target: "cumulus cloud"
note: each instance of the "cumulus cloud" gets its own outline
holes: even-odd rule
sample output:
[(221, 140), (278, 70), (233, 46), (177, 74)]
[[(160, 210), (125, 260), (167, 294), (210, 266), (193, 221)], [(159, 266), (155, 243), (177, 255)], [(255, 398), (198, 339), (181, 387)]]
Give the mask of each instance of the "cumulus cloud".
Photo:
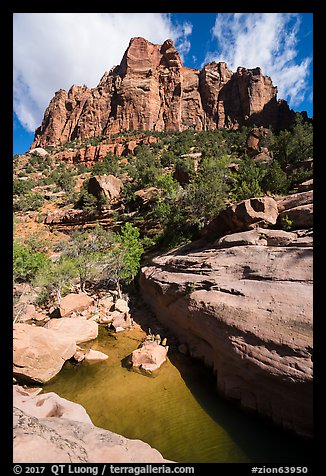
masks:
[(119, 63), (131, 37), (142, 36), (154, 43), (161, 43), (168, 38), (173, 39), (182, 57), (189, 52), (191, 45), (189, 40), (192, 30), (192, 24), (174, 24), (169, 14), (151, 13), (15, 13), (13, 22), (14, 110), (20, 122), (27, 130), (32, 131), (41, 124), (44, 111), (55, 91), (61, 88), (68, 89), (73, 84), (86, 84), (89, 88), (97, 85), (103, 73)]
[(300, 16), (292, 13), (233, 13), (231, 14), (217, 14), (215, 24), (212, 30), (212, 36), (217, 42), (216, 50), (207, 54), (204, 63), (211, 61), (225, 61), (234, 72), (240, 66), (250, 68), (261, 67), (264, 74), (271, 76), (273, 82), (278, 88), (278, 97), (287, 99), (292, 107), (297, 106), (304, 99), (309, 75), (309, 67), (312, 59), (307, 57), (298, 61), (298, 34), (300, 27)]

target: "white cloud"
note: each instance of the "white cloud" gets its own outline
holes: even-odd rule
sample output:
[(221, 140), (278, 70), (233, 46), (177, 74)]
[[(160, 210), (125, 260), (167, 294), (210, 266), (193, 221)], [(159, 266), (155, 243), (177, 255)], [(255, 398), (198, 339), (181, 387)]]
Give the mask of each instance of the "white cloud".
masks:
[(304, 98), (306, 90), (311, 58), (297, 59), (298, 54), (297, 47), (300, 24), (300, 18), (298, 14), (284, 13), (235, 13), (233, 14), (218, 14), (212, 32), (213, 37), (217, 42), (216, 51), (207, 53), (204, 63), (211, 61), (225, 61), (234, 72), (239, 65), (248, 68), (262, 67), (263, 74), (269, 75), (278, 89), (278, 97), (287, 99), (292, 107), (298, 105)]
[(189, 52), (190, 46), (189, 37), (192, 31), (192, 25), (188, 23), (175, 25), (168, 14), (152, 13), (15, 13), (13, 23), (14, 109), (21, 123), (27, 130), (32, 131), (41, 124), (44, 111), (55, 91), (61, 88), (69, 89), (72, 84), (85, 84), (90, 87), (96, 86), (104, 72), (120, 62), (131, 37), (142, 36), (152, 42), (160, 44), (168, 38), (173, 39), (182, 57)]

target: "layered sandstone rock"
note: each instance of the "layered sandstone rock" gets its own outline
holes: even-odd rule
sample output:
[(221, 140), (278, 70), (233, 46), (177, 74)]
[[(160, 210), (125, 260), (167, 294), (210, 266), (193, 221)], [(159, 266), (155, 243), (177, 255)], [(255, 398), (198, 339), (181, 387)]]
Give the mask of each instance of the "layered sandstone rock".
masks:
[[(275, 199), (268, 197), (249, 199), (232, 205), (224, 211), (206, 228), (205, 233), (213, 241), (210, 245), (203, 239), (155, 259), (149, 266), (142, 269), (141, 287), (144, 298), (151, 306), (159, 319), (175, 333), (194, 357), (200, 358), (216, 372), (218, 389), (228, 397), (239, 400), (242, 405), (268, 416), (276, 422), (303, 435), (312, 435), (312, 301), (313, 191), (307, 191)], [(285, 215), (292, 221), (293, 231), (289, 232), (277, 228)]]
[(163, 324), (172, 330), (182, 344), (186, 344), (192, 356), (201, 359), (215, 371), (219, 391), (229, 398), (239, 401), (241, 405), (269, 417), (275, 422), (306, 436), (312, 434), (312, 266), (312, 230), (297, 230), (293, 232), (272, 229), (256, 228), (249, 231), (228, 234), (209, 246), (202, 242), (166, 254), (156, 258), (141, 270), (140, 286), (143, 297)]
[[(276, 101), (277, 90), (268, 76), (264, 76), (260, 68), (248, 69), (239, 67), (235, 73), (230, 70), (224, 62), (210, 63), (201, 70), (184, 67), (171, 39), (167, 40), (161, 45), (154, 44), (140, 37), (132, 38), (120, 64), (104, 74), (96, 88), (91, 88), (73, 85), (68, 92), (62, 89), (57, 92), (46, 110), (42, 124), (36, 131), (32, 148), (54, 145), (77, 139), (82, 140), (95, 136), (112, 134), (125, 130), (183, 130), (187, 129), (204, 130), (224, 127), (236, 128), (243, 124), (252, 124), (282, 128), (288, 126), (293, 119), (293, 113), (284, 101)], [(135, 144), (130, 144), (129, 150), (133, 151)]]

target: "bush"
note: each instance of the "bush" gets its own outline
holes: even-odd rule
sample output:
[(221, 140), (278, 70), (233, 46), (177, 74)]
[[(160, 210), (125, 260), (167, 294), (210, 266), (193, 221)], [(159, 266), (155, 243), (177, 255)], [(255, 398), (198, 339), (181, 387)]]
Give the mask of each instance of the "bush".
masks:
[(20, 180), (14, 177), (13, 182), (13, 194), (16, 195), (23, 195), (29, 192), (35, 185), (35, 181), (30, 179), (26, 180)]
[(228, 187), (227, 182), (228, 170), (226, 166), (229, 160), (228, 157), (223, 156), (218, 158), (214, 157), (207, 158), (201, 161), (199, 169), (195, 178), (185, 189), (185, 194), (183, 198), (183, 204), (188, 213), (189, 218), (189, 222), (196, 225), (200, 228), (208, 221), (218, 214), (220, 210), (224, 208), (226, 200), (228, 196)]
[(90, 170), (91, 170), (94, 175), (105, 175), (103, 174), (118, 176), (119, 174), (120, 167), (119, 166), (119, 159), (116, 155), (108, 153), (103, 159), (103, 161), (99, 161), (95, 164), (94, 164)]
[(13, 208), (14, 212), (21, 211), (25, 212), (26, 211), (34, 211), (36, 210), (43, 205), (44, 201), (44, 199), (42, 195), (35, 193), (29, 192), (24, 195), (18, 199), (14, 200), (13, 203)]
[(29, 247), (15, 242), (13, 246), (13, 272), (14, 280), (21, 281), (31, 281), (40, 270), (44, 271), (48, 266), (50, 261), (48, 257), (42, 252), (35, 252)]
[(274, 137), (274, 142), (271, 147), (275, 159), (279, 161), (282, 166), (293, 164), (303, 161), (313, 157), (313, 128), (312, 124), (303, 121), (303, 119), (300, 113), (296, 113), (296, 118), (295, 123), (291, 131), (287, 130), (279, 132), (279, 135)]
[(57, 168), (50, 173), (47, 179), (47, 183), (55, 183), (57, 187), (57, 191), (73, 192), (76, 182), (76, 178), (72, 169), (71, 168), (67, 168), (64, 164), (60, 164)]
[(140, 262), (141, 256), (144, 250), (140, 238), (140, 233), (138, 228), (132, 226), (131, 223), (126, 223), (121, 230), (121, 243), (123, 251), (123, 266), (120, 274), (120, 278), (127, 283), (130, 283), (134, 278), (138, 272), (140, 268)]

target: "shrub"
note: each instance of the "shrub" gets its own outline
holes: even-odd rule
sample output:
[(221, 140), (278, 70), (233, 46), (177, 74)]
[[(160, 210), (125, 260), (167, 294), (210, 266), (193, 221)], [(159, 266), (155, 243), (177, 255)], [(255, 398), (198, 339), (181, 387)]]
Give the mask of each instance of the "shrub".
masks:
[(48, 267), (50, 259), (42, 252), (34, 252), (29, 246), (25, 246), (14, 241), (13, 250), (13, 272), (14, 280), (21, 281), (31, 281), (40, 270), (44, 271)]
[(51, 262), (43, 269), (38, 271), (33, 282), (34, 286), (38, 288), (38, 301), (43, 302), (47, 300), (51, 297), (52, 293), (56, 294), (58, 304), (60, 304), (63, 294), (68, 293), (70, 290), (73, 283), (77, 276), (78, 272), (75, 261), (68, 256), (61, 256), (59, 260), (55, 262)]
[(29, 192), (24, 195), (18, 199), (14, 200), (13, 203), (13, 208), (14, 212), (19, 211), (34, 211), (36, 210), (43, 205), (44, 201), (44, 199), (42, 195), (35, 193)]

